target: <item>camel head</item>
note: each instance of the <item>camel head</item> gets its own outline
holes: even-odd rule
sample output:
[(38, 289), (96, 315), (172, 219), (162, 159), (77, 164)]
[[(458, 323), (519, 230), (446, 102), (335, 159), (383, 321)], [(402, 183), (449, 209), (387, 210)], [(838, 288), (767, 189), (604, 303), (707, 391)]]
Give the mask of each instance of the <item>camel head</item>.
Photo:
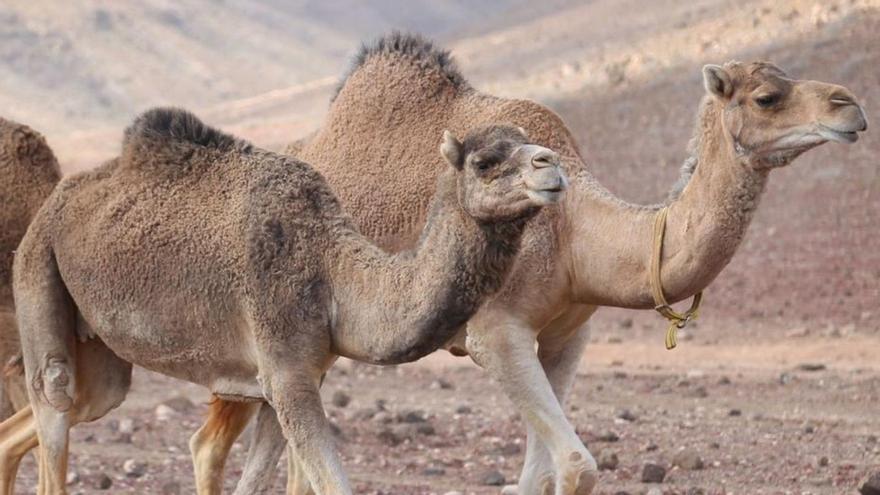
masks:
[(707, 92), (721, 104), (723, 126), (732, 139), (738, 155), (745, 157), (756, 169), (783, 166), (805, 151), (830, 141), (853, 143), (858, 139), (858, 133), (867, 129), (867, 123), (864, 111), (852, 93), (844, 87), (822, 82), (789, 78), (781, 69), (769, 63), (759, 62), (748, 64), (729, 62), (723, 66), (707, 65), (703, 68), (704, 81)]
[(468, 214), (480, 221), (505, 221), (530, 216), (540, 207), (558, 202), (567, 186), (567, 179), (561, 168), (559, 155), (551, 150), (532, 143), (523, 129), (504, 125), (492, 125), (472, 130), (460, 141), (449, 131), (444, 132), (441, 154), (457, 173), (457, 194), (461, 205)]

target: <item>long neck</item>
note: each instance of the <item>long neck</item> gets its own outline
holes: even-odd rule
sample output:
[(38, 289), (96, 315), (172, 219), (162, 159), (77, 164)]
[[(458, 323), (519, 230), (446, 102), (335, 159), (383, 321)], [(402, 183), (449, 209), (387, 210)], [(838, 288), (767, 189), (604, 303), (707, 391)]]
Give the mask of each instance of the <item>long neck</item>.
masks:
[(391, 255), (384, 252), (353, 231), (344, 234), (328, 261), (333, 273), (333, 290), (336, 307), (333, 336), (336, 351), (344, 356), (368, 362), (389, 364), (413, 361), (436, 350), (448, 341), (479, 307), (483, 301), (501, 287), (518, 251), (525, 220), (496, 224), (483, 224), (466, 215), (458, 204), (451, 174), (444, 174), (440, 179), (425, 229), (417, 246), (412, 250)]
[[(669, 209), (663, 248), (661, 280), (665, 295), (670, 302), (682, 300), (707, 287), (727, 264), (740, 244), (766, 184), (767, 172), (754, 170), (737, 157), (731, 137), (724, 129), (719, 106), (711, 99), (701, 105), (695, 137), (691, 145), (693, 174), (681, 194), (667, 205)], [(575, 297), (584, 303), (634, 308), (650, 308), (654, 306), (648, 277), (653, 237), (653, 226), (658, 208), (629, 205), (612, 197), (584, 173), (575, 178), (567, 205), (572, 238), (569, 260), (575, 286)]]

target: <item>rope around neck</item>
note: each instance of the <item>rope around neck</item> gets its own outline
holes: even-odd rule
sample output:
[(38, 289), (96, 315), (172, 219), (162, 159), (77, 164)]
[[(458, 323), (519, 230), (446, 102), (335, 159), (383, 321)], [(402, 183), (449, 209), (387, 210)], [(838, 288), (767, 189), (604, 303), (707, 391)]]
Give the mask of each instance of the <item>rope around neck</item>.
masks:
[(677, 330), (686, 327), (689, 322), (697, 317), (702, 298), (702, 291), (698, 292), (694, 297), (691, 307), (685, 313), (678, 313), (668, 303), (663, 292), (661, 278), (661, 268), (662, 250), (668, 211), (668, 207), (664, 207), (657, 212), (654, 225), (653, 250), (650, 266), (650, 283), (656, 310), (669, 321), (670, 325), (667, 329), (665, 343), (667, 350), (675, 348), (677, 344)]

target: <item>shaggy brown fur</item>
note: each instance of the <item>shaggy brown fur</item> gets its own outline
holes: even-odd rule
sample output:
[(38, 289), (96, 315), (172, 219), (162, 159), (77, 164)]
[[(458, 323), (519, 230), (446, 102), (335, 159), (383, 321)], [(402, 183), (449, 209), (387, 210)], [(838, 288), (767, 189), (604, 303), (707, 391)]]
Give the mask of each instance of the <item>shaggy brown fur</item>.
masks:
[[(566, 420), (562, 406), (588, 337), (586, 321), (600, 304), (642, 309), (654, 307), (648, 277), (653, 223), (658, 206), (630, 205), (610, 195), (588, 172), (572, 136), (558, 116), (534, 102), (493, 97), (475, 90), (462, 79), (446, 53), (420, 38), (394, 34), (365, 47), (334, 99), (322, 130), (290, 149), (322, 171), (351, 212), (360, 228), (382, 245), (394, 249), (412, 245), (427, 214), (429, 188), (443, 167), (422, 145), (443, 127), (458, 131), (489, 122), (502, 121), (523, 127), (536, 142), (558, 151), (575, 188), (560, 207), (544, 209), (526, 230), (517, 266), (504, 290), (468, 322), (466, 343), (463, 332), (450, 345), (467, 351), (494, 377), (521, 412), (529, 431), (527, 459), (520, 481), (520, 493), (590, 494), (596, 481), (595, 462)], [(826, 83), (792, 80), (770, 63), (731, 64), (705, 67), (706, 96), (699, 115), (693, 157), (686, 169), (681, 192), (670, 205), (662, 265), (663, 284), (668, 300), (679, 301), (706, 287), (729, 261), (741, 241), (761, 195), (769, 169), (787, 164), (797, 155), (829, 140), (851, 142), (866, 126), (863, 111), (847, 89)], [(383, 167), (388, 158), (412, 164), (404, 175)]]
[(27, 126), (0, 118), (0, 364), (12, 365), (2, 378), (3, 388), (0, 392), (0, 419), (4, 419), (27, 404), (27, 398), (18, 372), (21, 368), (17, 366), (19, 347), (18, 331), (14, 319), (14, 307), (12, 293), (12, 269), (14, 253), (32, 218), (60, 179), (60, 171), (56, 158), (42, 136)]
[[(515, 258), (525, 224), (544, 205), (555, 201), (565, 184), (554, 153), (533, 144), (515, 127), (478, 127), (461, 142), (447, 134), (442, 149), (451, 166), (439, 176), (427, 226), (415, 250), (392, 256), (383, 252), (359, 234), (318, 172), (302, 161), (268, 152), (208, 127), (184, 110), (157, 109), (140, 116), (126, 132), (120, 157), (95, 170), (66, 179), (44, 205), (29, 228), (16, 259), (14, 281), (25, 366), (40, 437), (42, 456), (41, 489), (64, 491), (68, 425), (100, 416), (121, 401), (128, 387), (129, 362), (206, 386), (221, 397), (268, 401), (277, 412), (285, 435), (301, 452), (310, 481), (326, 493), (350, 492), (332, 447), (316, 389), (321, 375), (338, 355), (375, 363), (392, 363), (415, 359), (438, 348), (503, 282)], [(95, 347), (105, 356), (81, 359), (83, 345)], [(81, 379), (98, 373), (104, 378)]]

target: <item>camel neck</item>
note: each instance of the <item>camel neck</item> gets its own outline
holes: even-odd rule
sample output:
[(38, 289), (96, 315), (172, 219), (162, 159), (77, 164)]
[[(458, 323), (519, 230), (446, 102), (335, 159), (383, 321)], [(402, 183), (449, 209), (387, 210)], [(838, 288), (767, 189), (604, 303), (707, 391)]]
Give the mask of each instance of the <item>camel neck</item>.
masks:
[[(740, 244), (766, 184), (767, 172), (754, 170), (737, 155), (731, 136), (726, 131), (715, 103), (707, 100), (701, 107), (694, 139), (691, 146), (695, 168), (681, 194), (665, 206), (669, 208), (663, 252), (661, 277), (665, 294), (670, 302), (682, 300), (706, 288), (727, 264)], [(569, 212), (571, 239), (569, 257), (575, 297), (579, 302), (641, 309), (653, 307), (648, 277), (654, 219), (660, 206), (639, 206), (626, 203), (612, 196), (583, 172), (574, 179)]]
[(414, 249), (389, 255), (358, 234), (348, 233), (328, 260), (333, 273), (335, 302), (337, 309), (333, 332), (336, 351), (346, 357), (379, 364), (392, 364), (413, 361), (436, 350), (450, 340), (487, 297), (495, 293), (502, 285), (519, 248), (525, 220), (500, 223), (479, 223), (466, 214), (459, 205), (450, 173), (440, 177), (437, 191), (422, 236)]

